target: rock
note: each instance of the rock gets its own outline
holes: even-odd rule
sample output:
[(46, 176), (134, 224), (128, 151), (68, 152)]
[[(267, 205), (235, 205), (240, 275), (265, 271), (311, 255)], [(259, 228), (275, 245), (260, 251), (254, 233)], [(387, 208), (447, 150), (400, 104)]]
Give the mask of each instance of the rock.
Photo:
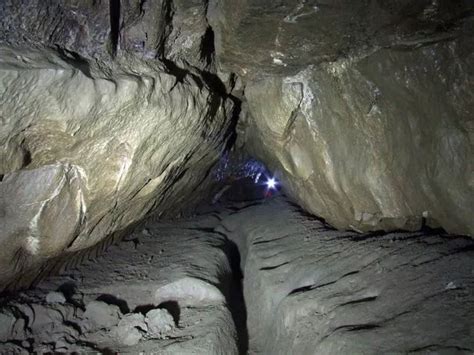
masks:
[(140, 3), (114, 2), (72, 3), (6, 0), (0, 4), (3, 21), (0, 25), (0, 120), (2, 128), (0, 135), (0, 225), (5, 226), (0, 233), (0, 291), (4, 284), (12, 284), (18, 274), (26, 275), (22, 281), (27, 287), (44, 263), (53, 258), (62, 263), (71, 254), (90, 247), (117, 231), (122, 230), (154, 209), (159, 214), (177, 215), (182, 208), (190, 208), (207, 194), (212, 182), (208, 172), (226, 145), (234, 103), (227, 98), (226, 89), (216, 76), (213, 61), (212, 33), (206, 19), (207, 1), (149, 1)]
[[(250, 341), (250, 353), (275, 354), (366, 354), (424, 352), (468, 354), (474, 348), (472, 306), (474, 298), (474, 276), (472, 269), (473, 240), (462, 236), (397, 232), (380, 235), (362, 234), (331, 229), (318, 220), (310, 218), (285, 200), (279, 198), (236, 212), (224, 218), (222, 229), (231, 240), (239, 240), (248, 248), (244, 264), (244, 291), (248, 315), (247, 322)], [(311, 243), (303, 241), (305, 236), (311, 236)], [(262, 220), (272, 221), (263, 225)]]
[[(63, 305), (59, 304), (50, 305), (46, 305), (34, 303), (29, 305), (33, 310), (33, 315), (32, 319), (28, 319), (29, 322), (28, 327), (29, 333), (33, 333), (38, 342), (50, 346), (56, 341), (64, 337), (65, 333), (69, 333), (68, 329), (69, 327), (62, 322), (68, 321), (62, 310)], [(77, 335), (76, 340), (79, 333), (74, 329), (70, 329)]]
[(147, 332), (148, 328), (143, 315), (138, 313), (131, 314), (127, 314), (122, 318), (117, 326), (113, 328), (111, 332), (116, 341), (123, 345), (132, 346), (138, 344), (143, 337), (142, 332)]
[(214, 60), (214, 37), (212, 29), (209, 25), (206, 16), (208, 5), (208, 1), (202, 0), (174, 0), (170, 6), (172, 7), (171, 15), (166, 25), (167, 26), (164, 32), (163, 56), (175, 63), (179, 63), (186, 62), (195, 67), (202, 69), (208, 70), (213, 68)]
[(472, 146), (472, 119), (474, 108), (472, 92), (473, 38), (473, 16), (464, 17), (463, 13), (472, 13), (474, 5), (465, 1), (455, 4), (449, 1), (393, 1), (357, 2), (346, 0), (330, 3), (308, 1), (212, 0), (209, 5), (208, 18), (215, 32), (217, 58), (222, 67), (241, 75), (246, 85), (245, 92), (249, 113), (244, 108), (238, 128), (247, 127), (237, 143), (282, 176), (284, 189), (306, 210), (327, 220), (337, 228), (365, 231), (372, 230), (419, 229), (424, 221), (434, 227), (442, 227), (453, 233), (473, 234), (474, 192), (472, 186), (472, 171), (468, 162)]
[[(206, 173), (217, 160), (224, 143), (228, 125), (227, 116), (232, 110), (233, 103), (207, 87), (198, 88), (201, 83), (190, 76), (176, 82), (176, 77), (165, 73), (165, 69), (157, 64), (152, 68), (140, 62), (123, 62), (124, 68), (106, 78), (100, 72), (93, 76), (52, 56), (47, 61), (43, 52), (24, 52), (25, 58), (48, 69), (18, 67), (14, 70), (1, 69), (0, 85), (3, 102), (0, 113), (3, 120), (0, 138), (0, 174), (4, 177), (0, 189), (0, 224), (4, 227), (0, 234), (0, 284), (5, 285), (17, 274), (30, 270), (31, 279), (40, 264), (53, 257), (64, 256), (94, 245), (110, 234), (125, 227), (141, 218), (153, 208), (158, 213), (174, 214), (184, 207), (190, 207), (204, 196), (212, 181)], [(2, 56), (1, 68), (14, 64), (17, 60), (14, 54)], [(142, 70), (140, 79), (130, 73), (128, 67), (134, 65), (134, 70)], [(29, 82), (25, 92), (17, 91), (24, 80)], [(29, 107), (28, 113), (24, 113), (22, 107)], [(56, 218), (60, 210), (63, 218)], [(48, 64), (49, 60), (61, 63)]]
[[(7, 336), (17, 342), (27, 338), (31, 343), (30, 352), (52, 352), (61, 350), (70, 353), (92, 352), (96, 349), (108, 349), (115, 353), (238, 354), (237, 329), (228, 300), (231, 293), (229, 283), (234, 282), (227, 249), (227, 238), (222, 234), (212, 232), (219, 220), (214, 213), (178, 221), (165, 222), (152, 216), (138, 225), (129, 235), (139, 235), (145, 227), (153, 237), (141, 238), (140, 249), (128, 242), (111, 245), (105, 254), (96, 260), (82, 264), (54, 277), (43, 280), (39, 287), (25, 291), (23, 296), (14, 301), (15, 313), (30, 322), (26, 325), (17, 323), (19, 327), (27, 330), (27, 337)], [(60, 290), (68, 294), (83, 295), (82, 301), (50, 304), (44, 305), (45, 291)], [(158, 295), (166, 297), (154, 298), (158, 289)], [(183, 241), (187, 242), (183, 253)], [(81, 306), (85, 302), (85, 312)]]
[(49, 292), (46, 296), (46, 302), (52, 304), (58, 303), (62, 304), (66, 303), (66, 299), (63, 293), (60, 292), (56, 292), (52, 291), (54, 292)]
[(6, 310), (2, 310), (0, 313), (0, 342), (5, 342), (13, 338), (13, 329), (16, 322), (16, 318), (10, 311)]
[(14, 343), (10, 342), (0, 343), (0, 353), (5, 354), (13, 354), (26, 355), (31, 353), (26, 349)]
[(94, 330), (107, 328), (111, 328), (119, 323), (122, 314), (118, 306), (109, 304), (99, 301), (91, 301), (87, 306), (83, 316), (87, 323), (89, 329)]
[(40, 0), (22, 0), (18, 1), (7, 0), (0, 3), (0, 11), (3, 15), (4, 20), (0, 26), (0, 43), (8, 45), (25, 46), (31, 46), (35, 44), (56, 45), (63, 49), (65, 56), (68, 50), (72, 55), (88, 57), (107, 57), (109, 53), (107, 46), (112, 45), (109, 33), (110, 26), (109, 11), (109, 4), (101, 2), (95, 3), (64, 3), (56, 2), (46, 3)]
[(183, 306), (202, 304), (217, 304), (225, 301), (224, 295), (222, 293), (217, 287), (197, 278), (187, 277), (177, 280), (157, 289), (154, 295), (154, 303), (159, 304), (168, 301), (174, 301)]
[[(12, 330), (13, 339), (17, 340), (18, 341), (25, 339), (28, 337), (28, 328), (26, 327), (27, 323), (24, 318), (18, 318), (15, 323)], [(22, 341), (22, 345), (23, 347), (23, 343), (26, 341)]]
[(474, 77), (470, 69), (474, 60), (474, 49), (472, 41), (466, 38), (453, 40), (403, 51), (396, 49), (382, 49), (353, 61), (342, 60), (323, 66), (310, 66), (293, 76), (273, 77), (249, 83), (246, 90), (250, 114), (244, 140), (248, 150), (266, 163), (281, 176), (283, 188), (306, 210), (325, 219), (336, 228), (360, 231), (405, 229), (414, 230), (420, 229), (423, 221), (435, 228), (440, 226), (452, 233), (474, 235), (474, 191), (471, 183), (473, 174), (468, 169), (472, 145), (470, 133), (474, 111), (474, 101), (471, 88)]
[(148, 327), (148, 334), (153, 337), (162, 338), (170, 331), (175, 327), (175, 322), (172, 315), (165, 309), (154, 309), (148, 312), (147, 312), (146, 316), (145, 321)]
[(421, 45), (452, 36), (452, 31), (440, 32), (455, 23), (463, 24), (463, 14), (473, 10), (474, 5), (466, 0), (455, 4), (448, 0), (433, 1), (429, 0), (413, 1), (409, 0), (393, 1), (360, 1), (342, 0), (335, 2), (310, 0), (306, 1), (296, 0), (279, 1), (265, 0), (211, 0), (208, 13), (209, 22), (215, 32), (217, 59), (223, 67), (244, 77), (275, 75), (293, 75), (310, 65), (315, 65), (326, 62), (332, 62), (339, 58), (357, 55), (367, 49), (415, 44)]

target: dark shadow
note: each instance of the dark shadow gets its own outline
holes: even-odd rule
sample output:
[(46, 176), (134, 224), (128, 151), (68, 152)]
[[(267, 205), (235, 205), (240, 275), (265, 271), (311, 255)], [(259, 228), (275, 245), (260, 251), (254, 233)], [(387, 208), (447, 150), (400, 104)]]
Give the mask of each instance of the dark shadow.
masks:
[(60, 285), (57, 290), (57, 291), (62, 293), (64, 296), (67, 302), (79, 308), (83, 308), (84, 304), (73, 297), (77, 294), (77, 286), (74, 282), (70, 281)]
[(77, 286), (74, 282), (70, 281), (62, 284), (58, 287), (57, 291), (61, 292), (69, 303), (70, 299), (71, 300), (76, 293), (77, 291)]
[(140, 305), (136, 307), (133, 311), (133, 313), (140, 313), (144, 315), (150, 311), (157, 308), (155, 305), (151, 304), (147, 304), (145, 305)]
[(241, 259), (238, 247), (234, 242), (228, 239), (226, 245), (225, 252), (230, 264), (232, 272), (232, 281), (229, 288), (229, 292), (226, 293), (226, 301), (229, 306), (237, 332), (239, 353), (242, 354), (247, 354), (249, 345), (249, 337), (247, 325), (247, 313), (243, 290), (243, 280), (244, 276), (241, 267)]
[(120, 0), (109, 0), (110, 35), (111, 54), (115, 57), (117, 53), (118, 44), (120, 35), (120, 27), (121, 7)]
[(215, 55), (214, 34), (214, 33), (211, 27), (209, 26), (206, 31), (202, 39), (201, 46), (200, 45), (201, 58), (208, 66), (212, 64), (214, 53)]
[(79, 54), (70, 50), (56, 46), (55, 48), (60, 58), (72, 67), (82, 72), (87, 77), (92, 79), (92, 76), (89, 62)]
[(159, 304), (157, 308), (160, 308), (165, 309), (170, 313), (174, 320), (176, 325), (179, 325), (180, 318), (181, 312), (178, 302), (174, 301), (166, 301)]
[(126, 314), (130, 312), (130, 310), (126, 301), (118, 298), (116, 296), (108, 294), (102, 294), (96, 299), (98, 300), (111, 305), (115, 305), (119, 307), (122, 314)]
[(23, 152), (24, 154), (23, 159), (23, 163), (22, 168), (24, 168), (31, 164), (32, 160), (31, 152), (27, 149), (24, 149)]
[(74, 329), (79, 333), (77, 334), (82, 334), (83, 332), (80, 326), (76, 323), (72, 321), (65, 320), (64, 319), (63, 324)]

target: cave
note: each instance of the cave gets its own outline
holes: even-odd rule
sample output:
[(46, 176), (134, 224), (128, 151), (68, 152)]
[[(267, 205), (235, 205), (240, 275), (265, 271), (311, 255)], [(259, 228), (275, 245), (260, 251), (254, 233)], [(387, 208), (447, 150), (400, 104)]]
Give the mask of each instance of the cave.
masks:
[(473, 158), (474, 116), (474, 1), (465, 0), (0, 0), (0, 354), (86, 353), (181, 354), (473, 354), (474, 350), (474, 181)]

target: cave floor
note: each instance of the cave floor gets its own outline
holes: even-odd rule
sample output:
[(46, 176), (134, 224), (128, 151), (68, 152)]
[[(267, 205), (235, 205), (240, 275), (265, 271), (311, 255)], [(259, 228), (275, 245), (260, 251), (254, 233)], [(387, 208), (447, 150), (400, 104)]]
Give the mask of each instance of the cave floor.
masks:
[(224, 203), (191, 218), (165, 222), (152, 218), (145, 220), (121, 242), (111, 246), (100, 258), (91, 258), (77, 267), (45, 279), (34, 289), (3, 298), (0, 313), (0, 353), (88, 352), (117, 353), (218, 354), (248, 353), (255, 354), (298, 354), (469, 353), (474, 352), (474, 240), (465, 237), (443, 235), (434, 231), (360, 234), (332, 229), (321, 221), (306, 214), (282, 196), (259, 201)]

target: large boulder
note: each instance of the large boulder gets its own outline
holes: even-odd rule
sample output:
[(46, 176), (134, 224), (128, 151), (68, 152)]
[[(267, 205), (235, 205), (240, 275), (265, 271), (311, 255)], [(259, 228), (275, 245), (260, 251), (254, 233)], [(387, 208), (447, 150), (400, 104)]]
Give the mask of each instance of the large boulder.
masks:
[(471, 164), (474, 105), (472, 65), (474, 61), (472, 40), (462, 39), (410, 50), (382, 49), (366, 57), (353, 62), (341, 61), (318, 67), (308, 67), (296, 75), (279, 78), (274, 77), (250, 83), (245, 91), (252, 117), (248, 122), (246, 142), (250, 151), (267, 162), (275, 170), (281, 172), (284, 186), (295, 199), (308, 210), (324, 218), (334, 226), (364, 231), (382, 229), (419, 229), (425, 219), (430, 226), (442, 226), (452, 233), (473, 234), (474, 192)]
[[(216, 88), (217, 76), (209, 80), (214, 52), (201, 43), (207, 41), (208, 28), (204, 2), (198, 1), (169, 9), (160, 1), (142, 2), (140, 6), (117, 1), (103, 2), (61, 1), (7, 1), (0, 4), (3, 21), (0, 30), (0, 289), (17, 275), (40, 266), (49, 259), (91, 247), (112, 233), (122, 230), (151, 211), (173, 215), (205, 197), (210, 184), (209, 172), (226, 146), (234, 105), (226, 93), (223, 84)], [(196, 33), (187, 43), (187, 51), (181, 49), (185, 29)], [(179, 33), (171, 32), (172, 28), (180, 28)], [(206, 52), (207, 58), (200, 52), (201, 48)]]
[(472, 2), (464, 1), (269, 1), (243, 0), (231, 2), (213, 0), (210, 7), (209, 18), (215, 30), (217, 56), (222, 67), (238, 72), (244, 78), (248, 115), (240, 126), (241, 144), (280, 175), (285, 189), (299, 204), (312, 213), (323, 217), (338, 228), (362, 231), (385, 229), (418, 229), (424, 223), (456, 233), (473, 234), (474, 199), (472, 161), (472, 139), (474, 104), (473, 90), (474, 74)]

